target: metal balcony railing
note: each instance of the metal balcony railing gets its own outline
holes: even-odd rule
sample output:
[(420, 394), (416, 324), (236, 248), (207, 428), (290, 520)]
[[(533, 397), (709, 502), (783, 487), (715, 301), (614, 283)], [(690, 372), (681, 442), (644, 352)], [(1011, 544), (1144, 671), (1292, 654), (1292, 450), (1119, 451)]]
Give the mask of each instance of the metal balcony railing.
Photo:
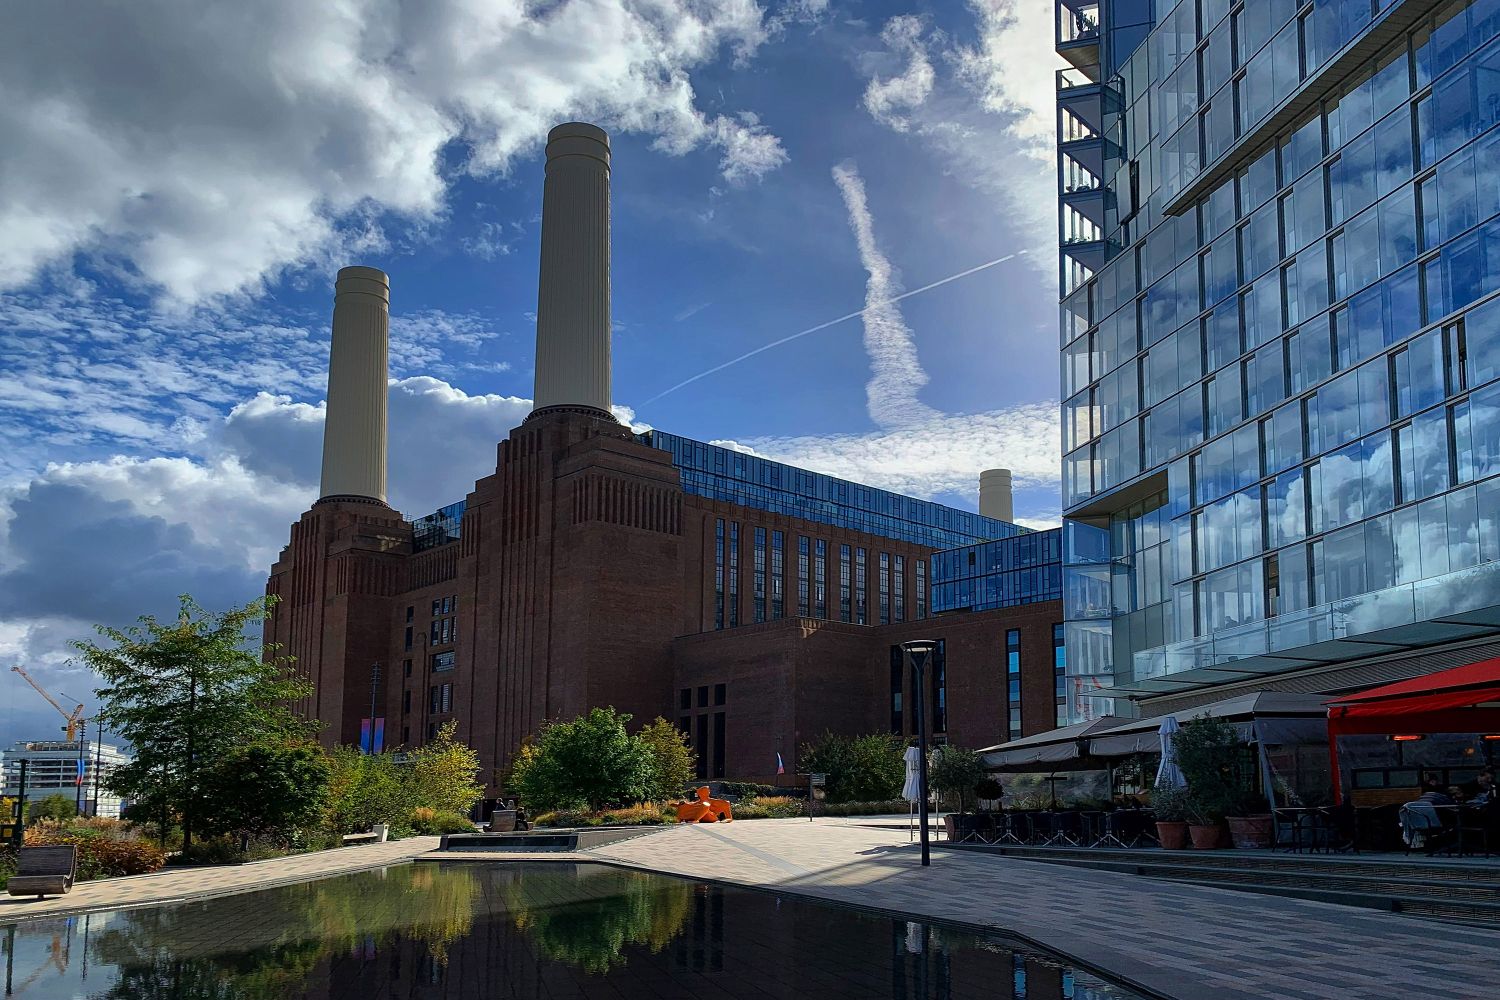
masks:
[(1058, 43), (1065, 44), (1095, 40), (1099, 37), (1099, 6), (1097, 2), (1072, 6), (1060, 1), (1057, 5), (1058, 23)]

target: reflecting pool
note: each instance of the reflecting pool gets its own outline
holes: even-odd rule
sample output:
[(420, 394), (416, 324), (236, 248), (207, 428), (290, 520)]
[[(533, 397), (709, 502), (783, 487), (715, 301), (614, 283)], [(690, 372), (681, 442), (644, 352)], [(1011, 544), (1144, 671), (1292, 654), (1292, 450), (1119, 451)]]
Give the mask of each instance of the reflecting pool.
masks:
[(896, 1000), (1138, 1000), (1138, 995), (1010, 941), (756, 890), (729, 888), (587, 864), (422, 864), (387, 868), (208, 900), (6, 925), (0, 932), (4, 950), (5, 996), (39, 1000), (279, 1000), (283, 998), (480, 1000), (607, 997), (613, 1000), (714, 997), (878, 997)]

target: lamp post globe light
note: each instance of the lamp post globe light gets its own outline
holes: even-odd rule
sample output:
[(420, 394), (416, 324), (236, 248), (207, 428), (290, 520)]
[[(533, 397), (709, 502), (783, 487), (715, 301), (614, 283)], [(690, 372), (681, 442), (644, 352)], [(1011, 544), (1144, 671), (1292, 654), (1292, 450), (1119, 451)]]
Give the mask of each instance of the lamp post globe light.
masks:
[(929, 659), (938, 646), (937, 640), (917, 639), (900, 644), (903, 652), (911, 662), (915, 696), (914, 707), (918, 723), (917, 728), (919, 751), (919, 816), (921, 852), (921, 865), (930, 866), (928, 818), (928, 726), (925, 705), (925, 668)]

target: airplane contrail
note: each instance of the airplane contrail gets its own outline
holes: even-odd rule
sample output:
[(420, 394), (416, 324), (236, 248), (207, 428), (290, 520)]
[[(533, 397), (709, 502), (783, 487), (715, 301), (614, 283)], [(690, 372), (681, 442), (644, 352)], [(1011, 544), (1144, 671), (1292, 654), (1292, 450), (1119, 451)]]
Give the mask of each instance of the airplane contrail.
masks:
[(934, 281), (928, 284), (882, 301), (869, 303), (863, 308), (766, 344), (744, 354), (694, 375), (668, 388), (644, 401), (641, 405), (647, 405), (699, 380), (728, 368), (766, 351), (838, 324), (861, 316), (872, 309), (895, 303), (1008, 261), (1027, 253), (1026, 248)]

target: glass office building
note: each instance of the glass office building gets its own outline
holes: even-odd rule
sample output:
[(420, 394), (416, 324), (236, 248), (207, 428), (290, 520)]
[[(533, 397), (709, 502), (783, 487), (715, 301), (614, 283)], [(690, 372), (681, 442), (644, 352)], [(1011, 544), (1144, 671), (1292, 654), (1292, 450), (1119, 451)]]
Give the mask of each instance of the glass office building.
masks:
[(1500, 0), (1156, 0), (1058, 1), (1057, 49), (1071, 65), (1057, 73), (1066, 649), (1070, 718), (1084, 719), (1143, 700), (1458, 643), (1500, 632), (1500, 210)]
[(1029, 529), (974, 513), (813, 472), (657, 430), (640, 433), (640, 442), (670, 452), (686, 493), (935, 548), (945, 548), (1024, 534)]
[(932, 555), (931, 601), (933, 614), (962, 610), (981, 611), (1060, 599), (1062, 587), (1061, 529), (1050, 529), (938, 552)]

